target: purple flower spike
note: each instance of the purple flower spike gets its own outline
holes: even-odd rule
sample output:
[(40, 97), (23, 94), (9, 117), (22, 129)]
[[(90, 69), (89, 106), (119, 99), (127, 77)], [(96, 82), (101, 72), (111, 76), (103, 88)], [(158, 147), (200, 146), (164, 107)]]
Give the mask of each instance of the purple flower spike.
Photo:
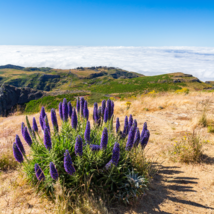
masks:
[(100, 147), (102, 150), (105, 149), (106, 149), (108, 141), (108, 131), (106, 127), (103, 129), (101, 140)]
[(108, 110), (108, 118), (110, 121), (112, 113), (111, 112), (111, 108), (112, 110), (111, 105), (111, 100), (109, 100), (111, 99), (107, 100), (107, 104), (106, 107)]
[(83, 144), (81, 136), (79, 136), (81, 135), (77, 136), (75, 146), (75, 154), (78, 156), (82, 156), (83, 152)]
[(35, 117), (33, 117), (33, 127), (32, 127), (34, 132), (38, 132), (38, 128)]
[(104, 122), (107, 123), (109, 117), (108, 116), (108, 110), (109, 109), (105, 108), (104, 117)]
[(83, 117), (87, 120), (88, 120), (89, 114), (87, 113), (89, 113), (88, 109), (88, 105), (86, 100), (85, 99), (83, 110)]
[(80, 102), (79, 98), (77, 99), (76, 108), (78, 113), (80, 113)]
[(128, 138), (126, 146), (126, 150), (129, 151), (130, 151), (133, 146), (135, 134), (135, 128), (136, 127), (132, 126), (129, 132)]
[(52, 144), (51, 140), (50, 133), (47, 127), (45, 127), (44, 132), (44, 143), (45, 147), (49, 150), (52, 148)]
[(98, 113), (98, 107), (97, 103), (94, 103), (93, 117), (95, 123), (98, 123), (99, 118)]
[(46, 116), (45, 109), (43, 106), (41, 109), (39, 121), (40, 121), (40, 125), (43, 130), (44, 125), (43, 124), (43, 118)]
[(72, 106), (70, 100), (68, 103), (68, 115), (71, 119), (72, 113)]
[(135, 135), (134, 143), (134, 147), (137, 147), (140, 141), (140, 132), (138, 128), (137, 129)]
[(54, 128), (54, 131), (55, 129), (58, 133), (58, 125), (57, 118), (56, 114), (55, 109), (51, 109), (51, 118), (52, 124)]
[(133, 124), (133, 118), (131, 114), (130, 113), (128, 124), (128, 131), (129, 131)]
[(115, 102), (111, 101), (111, 118), (113, 116), (114, 112), (114, 103)]
[(61, 119), (63, 120), (63, 113), (62, 102), (60, 102), (59, 105), (59, 114)]
[(22, 153), (18, 147), (16, 143), (14, 143), (13, 146), (13, 153), (16, 160), (17, 161), (20, 163), (22, 163), (24, 161)]
[(81, 97), (80, 100), (80, 106), (81, 112), (81, 116), (83, 116), (84, 106), (85, 101), (83, 97)]
[(116, 132), (117, 134), (120, 130), (120, 123), (119, 118), (117, 118), (116, 123)]
[(149, 140), (150, 134), (149, 130), (146, 130), (144, 136), (141, 141), (141, 144), (142, 148), (146, 148), (145, 147), (147, 144)]
[(71, 122), (72, 128), (76, 129), (77, 127), (77, 121), (78, 123), (77, 118), (75, 107), (74, 109), (73, 107), (72, 116)]
[(128, 117), (127, 116), (125, 117), (124, 126), (123, 135), (126, 137), (128, 133)]
[(48, 128), (49, 133), (50, 132), (50, 128), (48, 120), (47, 115), (43, 118), (43, 130), (45, 130), (45, 128)]
[(106, 100), (103, 100), (102, 103), (102, 108), (101, 106), (102, 110), (102, 116), (104, 116), (104, 114), (106, 106)]
[(24, 129), (25, 127), (24, 122), (23, 121), (21, 125), (21, 129), (22, 137), (24, 133)]
[(66, 150), (64, 154), (64, 168), (66, 172), (70, 175), (72, 175), (76, 171), (73, 165), (71, 157), (68, 150)]
[(25, 154), (25, 151), (22, 143), (18, 135), (16, 135), (15, 142), (19, 149), (22, 153), (23, 154)]
[(55, 180), (57, 180), (59, 176), (55, 166), (53, 163), (54, 162), (50, 162), (50, 173), (51, 177)]
[(143, 138), (146, 130), (147, 130), (147, 123), (145, 122), (143, 126), (142, 132), (141, 133), (140, 140), (142, 141)]
[(68, 107), (66, 98), (64, 98), (63, 101), (62, 105), (63, 119), (64, 122), (67, 122), (68, 118)]
[(112, 158), (105, 166), (106, 170), (109, 170), (111, 167), (113, 163), (112, 162)]
[(86, 127), (84, 135), (84, 138), (86, 142), (86, 143), (90, 143), (90, 122), (88, 121), (87, 120)]
[(92, 151), (99, 151), (100, 149), (100, 145), (98, 145), (90, 144), (90, 147)]
[(119, 143), (116, 142), (113, 148), (112, 161), (112, 162), (116, 167), (119, 161), (120, 155), (120, 150)]
[(34, 166), (36, 176), (39, 181), (45, 180), (45, 177), (43, 172), (37, 163), (36, 165), (35, 163), (35, 168)]
[(27, 127), (25, 127), (23, 133), (23, 137), (28, 145), (31, 146), (32, 144), (32, 140), (27, 129)]

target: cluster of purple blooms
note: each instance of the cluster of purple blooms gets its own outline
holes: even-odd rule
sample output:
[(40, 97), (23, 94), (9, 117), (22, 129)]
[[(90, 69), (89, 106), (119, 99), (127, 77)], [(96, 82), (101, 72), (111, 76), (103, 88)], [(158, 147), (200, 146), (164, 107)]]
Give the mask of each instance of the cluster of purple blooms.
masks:
[(125, 118), (123, 131), (120, 131), (120, 122), (118, 117), (116, 120), (116, 133), (117, 133), (122, 137), (120, 138), (125, 138), (128, 136), (127, 142), (126, 145), (126, 150), (129, 151), (134, 147), (137, 147), (140, 143), (143, 150), (147, 144), (149, 140), (150, 134), (149, 130), (147, 128), (147, 123), (145, 122), (143, 126), (143, 128), (141, 134), (140, 133), (139, 129), (137, 126), (137, 120), (133, 120), (133, 119), (132, 115), (129, 116), (129, 120), (127, 116)]
[[(87, 102), (82, 96), (79, 100), (78, 98), (76, 106), (77, 111), (72, 107), (71, 103), (64, 99), (59, 105), (59, 114), (63, 122), (67, 122), (70, 117), (71, 123), (72, 128), (77, 129), (77, 113), (82, 117), (87, 120), (86, 125), (84, 136), (85, 144), (83, 144), (83, 140), (80, 135), (77, 136), (74, 149), (76, 156), (83, 156), (83, 146), (88, 144), (92, 151), (106, 150), (108, 142), (108, 129), (104, 127), (101, 138), (100, 145), (91, 144), (90, 133), (91, 132), (90, 121), (88, 121), (89, 113)], [(116, 120), (116, 133), (120, 135), (122, 139), (128, 136), (126, 146), (126, 150), (129, 151), (134, 147), (137, 147), (140, 143), (143, 149), (146, 146), (149, 140), (150, 134), (147, 128), (147, 124), (145, 121), (141, 135), (139, 129), (137, 126), (137, 121), (132, 119), (134, 118), (130, 114), (129, 121), (127, 116), (125, 117), (124, 126), (123, 132), (120, 131), (120, 122), (118, 117)], [(110, 100), (107, 101), (103, 100), (100, 108), (98, 109), (97, 103), (94, 104), (93, 117), (95, 125), (100, 125), (102, 120), (105, 123), (112, 119), (114, 112), (114, 102)], [(39, 119), (41, 127), (43, 131), (44, 135), (43, 141), (46, 149), (50, 151), (52, 149), (52, 145), (50, 128), (47, 115), (43, 106), (41, 110)], [(14, 156), (17, 161), (21, 163), (24, 161), (25, 154), (25, 150), (21, 141), (17, 134), (13, 146), (13, 150)], [(105, 167), (107, 170), (113, 165), (117, 166), (119, 161), (120, 155), (120, 148), (119, 143), (116, 142), (113, 148), (111, 160), (107, 163)], [(64, 154), (64, 168), (67, 173), (71, 175), (75, 173), (75, 169), (70, 155), (67, 149)], [(31, 136), (27, 128), (23, 122), (21, 126), (22, 135), (24, 139), (29, 146), (32, 146), (34, 140)], [(55, 132), (58, 132), (59, 130), (56, 113), (53, 108), (51, 111), (51, 121)], [(35, 164), (34, 168), (37, 179), (40, 181), (45, 179), (45, 176), (42, 170), (38, 164)], [(50, 167), (50, 174), (53, 179), (57, 180), (59, 176), (57, 169), (53, 162), (50, 162), (49, 169)], [(37, 123), (35, 118), (33, 118), (32, 127), (32, 131), (38, 134), (38, 128)]]

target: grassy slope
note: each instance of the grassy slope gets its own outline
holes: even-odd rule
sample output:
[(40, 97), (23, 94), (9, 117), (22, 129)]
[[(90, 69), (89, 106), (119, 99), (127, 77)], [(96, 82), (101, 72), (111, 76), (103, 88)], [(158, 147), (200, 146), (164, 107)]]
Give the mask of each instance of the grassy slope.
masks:
[[(116, 94), (120, 97), (123, 97), (140, 94), (154, 90), (157, 92), (162, 91), (172, 91), (180, 89), (183, 87), (189, 88), (191, 90), (200, 90), (211, 87), (211, 85), (200, 82), (192, 82), (192, 80), (196, 80), (197, 78), (181, 73), (176, 73), (153, 76), (145, 76), (132, 72), (128, 72), (122, 69), (108, 68), (100, 67), (102, 68), (66, 69), (68, 70), (58, 69), (31, 69), (20, 70), (14, 69), (0, 69), (0, 84), (4, 82), (5, 83), (20, 87), (30, 87), (36, 89), (50, 91), (52, 96), (45, 97), (35, 101), (30, 101), (26, 106), (26, 113), (38, 112), (41, 106), (46, 106), (47, 110), (53, 108), (57, 108), (58, 101), (65, 97), (72, 102), (76, 96), (88, 95), (89, 105), (95, 102), (99, 102), (103, 99), (112, 96), (111, 94)], [(41, 82), (41, 79), (43, 74), (50, 75), (59, 75), (59, 78), (49, 79)], [(58, 95), (60, 91), (60, 94), (66, 90), (66, 94)], [(172, 82), (177, 79), (181, 80), (181, 82)], [(95, 77), (92, 75), (103, 75)], [(70, 95), (69, 92), (73, 92)], [(129, 78), (134, 77), (136, 78)]]

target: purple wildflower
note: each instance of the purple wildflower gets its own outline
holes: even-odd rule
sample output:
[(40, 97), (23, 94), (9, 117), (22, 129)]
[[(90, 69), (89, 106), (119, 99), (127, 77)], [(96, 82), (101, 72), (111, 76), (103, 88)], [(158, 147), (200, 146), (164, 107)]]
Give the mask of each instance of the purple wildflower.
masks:
[(131, 114), (130, 113), (128, 124), (128, 131), (129, 131), (133, 124), (133, 118)]
[(51, 109), (51, 118), (52, 124), (54, 128), (54, 131), (55, 129), (58, 133), (58, 125), (57, 118), (56, 114), (55, 109)]
[(143, 126), (143, 127), (140, 138), (142, 140), (144, 136), (145, 132), (147, 129), (147, 123), (145, 122)]
[(59, 114), (61, 119), (63, 120), (63, 113), (62, 102), (60, 102), (59, 105)]
[(31, 146), (32, 144), (32, 140), (26, 127), (25, 126), (23, 133), (23, 137), (28, 145)]
[(87, 101), (85, 100), (84, 104), (83, 113), (83, 117), (87, 120), (88, 120), (89, 114)]
[(63, 120), (65, 122), (67, 122), (68, 118), (68, 107), (66, 98), (64, 98), (63, 101), (62, 106)]
[(85, 131), (84, 136), (86, 143), (90, 143), (90, 121), (87, 121), (86, 126), (86, 127)]
[(76, 171), (73, 165), (71, 157), (68, 150), (66, 150), (64, 154), (64, 168), (67, 173), (71, 175)]
[(120, 155), (120, 150), (119, 143), (116, 142), (114, 145), (113, 150), (112, 158), (112, 162), (116, 167), (119, 161)]
[(22, 143), (18, 135), (16, 135), (15, 142), (19, 149), (22, 153), (23, 154), (25, 154), (25, 151)]
[(123, 135), (126, 137), (128, 133), (128, 117), (127, 116), (125, 117), (124, 126)]
[(126, 145), (126, 149), (127, 151), (131, 150), (131, 149), (133, 146), (135, 134), (135, 128), (136, 127), (132, 126), (129, 132), (128, 139)]
[(53, 163), (54, 162), (50, 162), (50, 173), (51, 177), (55, 180), (57, 180), (59, 176), (55, 166)]
[(99, 118), (98, 113), (98, 107), (97, 103), (94, 103), (93, 117), (95, 123), (98, 123)]
[(49, 150), (52, 148), (52, 144), (51, 140), (50, 133), (47, 127), (45, 127), (44, 132), (44, 143), (45, 147)]
[(25, 125), (23, 121), (21, 125), (21, 131), (23, 137)]
[(103, 99), (101, 108), (102, 110), (102, 116), (104, 116), (104, 114), (106, 106), (106, 100), (104, 100)]
[(111, 118), (113, 116), (114, 112), (114, 103), (115, 102), (111, 101)]
[(134, 147), (137, 147), (140, 141), (140, 132), (138, 128), (137, 129), (135, 135), (134, 143)]
[(44, 106), (43, 108), (42, 106), (39, 119), (41, 128), (43, 129), (43, 119), (46, 115)]
[(22, 153), (18, 147), (16, 143), (13, 143), (13, 153), (16, 160), (17, 161), (20, 163), (22, 163), (24, 161)]
[(111, 100), (109, 100), (111, 99), (107, 100), (107, 104), (106, 107), (108, 110), (108, 119), (110, 120), (112, 115), (111, 110), (112, 109), (111, 106)]
[(118, 133), (120, 129), (120, 122), (118, 117), (116, 120), (116, 133)]
[(80, 100), (80, 106), (81, 112), (81, 116), (83, 116), (84, 106), (85, 101), (83, 97), (81, 97)]
[(36, 176), (39, 181), (44, 180), (45, 180), (45, 177), (43, 172), (37, 163), (36, 165), (35, 163), (35, 168), (34, 166)]
[(72, 113), (72, 106), (70, 100), (68, 103), (68, 115), (71, 119)]
[(78, 97), (76, 104), (77, 113), (80, 113), (80, 101)]
[(144, 147), (145, 149), (145, 147), (147, 144), (149, 140), (150, 134), (149, 130), (146, 130), (144, 135), (140, 142), (143, 149)]
[(99, 151), (100, 149), (100, 145), (90, 144), (90, 147), (92, 151)]
[(107, 123), (108, 119), (108, 110), (109, 109), (105, 108), (104, 117), (104, 122)]
[(45, 130), (45, 128), (48, 128), (49, 133), (50, 132), (50, 128), (48, 120), (47, 115), (43, 118), (43, 130)]
[(108, 141), (108, 131), (106, 127), (103, 129), (101, 140), (100, 147), (102, 150), (105, 149), (106, 149)]
[(79, 136), (81, 135), (77, 136), (75, 146), (75, 154), (81, 156), (82, 156), (83, 152), (83, 144), (81, 136)]
[(34, 132), (38, 132), (38, 128), (35, 117), (33, 117), (33, 126), (32, 124), (33, 128), (32, 126)]
[(113, 163), (112, 162), (112, 158), (105, 166), (106, 170), (109, 170), (111, 167)]
[(75, 108), (73, 108), (71, 122), (72, 128), (76, 129), (77, 128), (77, 124), (78, 120), (77, 122), (77, 117)]

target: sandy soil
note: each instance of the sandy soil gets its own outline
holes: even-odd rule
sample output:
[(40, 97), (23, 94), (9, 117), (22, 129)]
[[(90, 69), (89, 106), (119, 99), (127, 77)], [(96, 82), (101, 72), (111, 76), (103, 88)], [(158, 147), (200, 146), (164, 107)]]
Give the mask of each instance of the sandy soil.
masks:
[[(154, 96), (145, 96), (141, 97), (136, 100), (131, 100), (131, 107), (127, 109), (125, 102), (115, 101), (115, 115), (119, 117), (122, 122), (124, 119), (124, 115), (129, 115), (131, 112), (138, 121), (138, 127), (142, 128), (145, 121), (148, 123), (148, 128), (151, 133), (150, 141), (146, 149), (146, 154), (158, 167), (158, 172), (152, 180), (150, 188), (148, 192), (138, 203), (133, 209), (130, 209), (128, 213), (164, 213), (168, 214), (181, 213), (214, 213), (214, 134), (208, 133), (206, 128), (202, 128), (197, 125), (198, 121), (202, 114), (205, 106), (207, 117), (210, 121), (214, 119), (214, 96), (210, 93), (198, 93), (200, 92), (187, 95), (165, 94)], [(20, 177), (20, 173), (16, 171), (1, 172), (0, 179), (0, 213), (54, 213), (52, 204), (40, 196), (36, 195), (34, 190), (27, 185)], [(171, 162), (163, 152), (168, 150), (174, 143), (187, 133), (191, 133), (195, 129), (204, 139), (210, 141), (204, 145), (204, 154), (206, 158), (201, 164), (184, 164)], [(0, 119), (0, 133), (1, 151), (10, 148), (16, 133), (20, 134), (20, 124), (24, 120), (24, 116), (12, 116), (12, 117)], [(38, 114), (35, 114), (36, 118), (38, 118)]]

